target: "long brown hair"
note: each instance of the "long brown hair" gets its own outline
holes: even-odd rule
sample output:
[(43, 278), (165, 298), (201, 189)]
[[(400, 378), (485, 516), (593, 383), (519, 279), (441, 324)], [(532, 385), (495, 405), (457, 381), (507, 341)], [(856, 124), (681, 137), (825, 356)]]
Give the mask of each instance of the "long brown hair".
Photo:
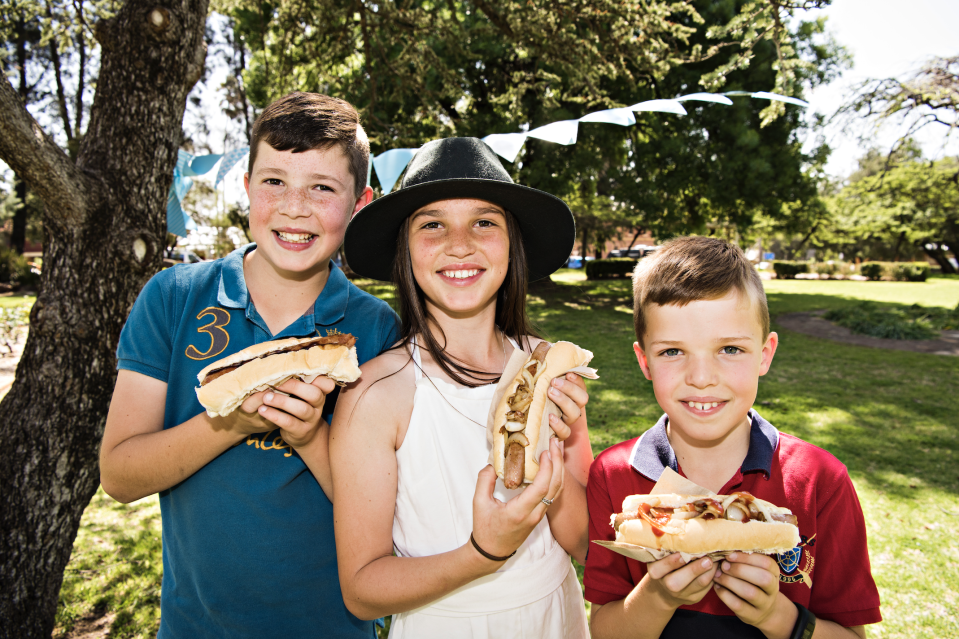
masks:
[[(449, 355), (431, 331), (429, 323), (432, 318), (424, 302), (424, 294), (414, 277), (409, 246), (409, 232), (410, 216), (403, 223), (397, 239), (397, 250), (393, 268), (393, 282), (396, 288), (401, 320), (401, 341), (398, 347), (408, 347), (415, 335), (422, 335), (423, 346), (444, 372), (459, 384), (469, 387), (475, 387), (498, 382), (499, 378), (497, 374), (470, 368)], [(495, 321), (500, 330), (522, 347), (529, 351), (528, 337), (540, 337), (526, 314), (526, 301), (528, 272), (523, 238), (518, 223), (512, 213), (505, 211), (506, 226), (509, 243), (509, 263), (505, 279), (497, 294)], [(446, 340), (441, 327), (433, 321), (441, 334), (444, 344)]]

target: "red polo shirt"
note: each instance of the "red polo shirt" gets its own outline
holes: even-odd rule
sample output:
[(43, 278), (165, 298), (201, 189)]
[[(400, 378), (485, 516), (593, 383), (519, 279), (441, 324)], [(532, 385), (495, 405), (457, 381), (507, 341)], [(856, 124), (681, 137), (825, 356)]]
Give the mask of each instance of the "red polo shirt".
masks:
[[(749, 449), (740, 469), (720, 491), (720, 495), (743, 490), (776, 505), (789, 508), (797, 518), (802, 543), (794, 551), (776, 556), (780, 566), (780, 590), (791, 600), (809, 608), (817, 617), (830, 620), (847, 627), (881, 622), (879, 595), (871, 574), (864, 519), (856, 493), (845, 466), (830, 453), (790, 435), (780, 433), (753, 410)], [(667, 466), (682, 474), (667, 436), (665, 414), (654, 427), (639, 437), (606, 449), (591, 466), (587, 490), (590, 540), (615, 540), (615, 533), (610, 524), (610, 515), (621, 511), (624, 498), (632, 494), (648, 494)], [(588, 552), (584, 581), (586, 600), (602, 605), (625, 598), (646, 574), (645, 565), (592, 543)], [(712, 590), (697, 605), (680, 607), (660, 637), (687, 637), (691, 631), (713, 637), (763, 637), (757, 629), (740, 621)]]

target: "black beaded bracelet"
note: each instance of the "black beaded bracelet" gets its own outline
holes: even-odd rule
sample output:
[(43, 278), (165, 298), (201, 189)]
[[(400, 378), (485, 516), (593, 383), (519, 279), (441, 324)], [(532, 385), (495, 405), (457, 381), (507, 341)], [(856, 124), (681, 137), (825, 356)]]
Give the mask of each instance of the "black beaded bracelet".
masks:
[(503, 557), (499, 557), (492, 555), (481, 548), (475, 540), (471, 531), (470, 540), (475, 549), (482, 555), (486, 558), (493, 561), (500, 562), (506, 561), (516, 554), (515, 549), (510, 555)]
[(814, 614), (802, 605), (794, 602), (799, 614), (789, 639), (811, 639), (815, 630), (816, 622), (816, 618)]

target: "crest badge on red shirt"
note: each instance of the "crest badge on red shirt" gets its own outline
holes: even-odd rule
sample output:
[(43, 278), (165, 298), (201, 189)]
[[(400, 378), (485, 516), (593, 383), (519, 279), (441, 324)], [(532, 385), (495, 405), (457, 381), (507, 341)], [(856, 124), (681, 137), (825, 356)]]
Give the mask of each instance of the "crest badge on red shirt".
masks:
[(777, 562), (780, 568), (780, 581), (784, 583), (796, 583), (801, 581), (811, 588), (812, 584), (811, 574), (816, 560), (806, 549), (815, 545), (815, 534), (811, 538), (801, 535), (801, 542), (798, 546), (791, 550), (777, 555)]

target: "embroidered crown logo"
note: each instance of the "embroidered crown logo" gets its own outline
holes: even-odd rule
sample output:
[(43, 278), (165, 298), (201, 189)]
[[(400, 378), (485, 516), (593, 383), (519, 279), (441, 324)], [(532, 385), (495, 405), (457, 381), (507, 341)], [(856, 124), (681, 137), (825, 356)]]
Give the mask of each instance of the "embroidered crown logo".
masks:
[(331, 336), (343, 334), (335, 328), (330, 328), (332, 329), (326, 329), (326, 336)]

